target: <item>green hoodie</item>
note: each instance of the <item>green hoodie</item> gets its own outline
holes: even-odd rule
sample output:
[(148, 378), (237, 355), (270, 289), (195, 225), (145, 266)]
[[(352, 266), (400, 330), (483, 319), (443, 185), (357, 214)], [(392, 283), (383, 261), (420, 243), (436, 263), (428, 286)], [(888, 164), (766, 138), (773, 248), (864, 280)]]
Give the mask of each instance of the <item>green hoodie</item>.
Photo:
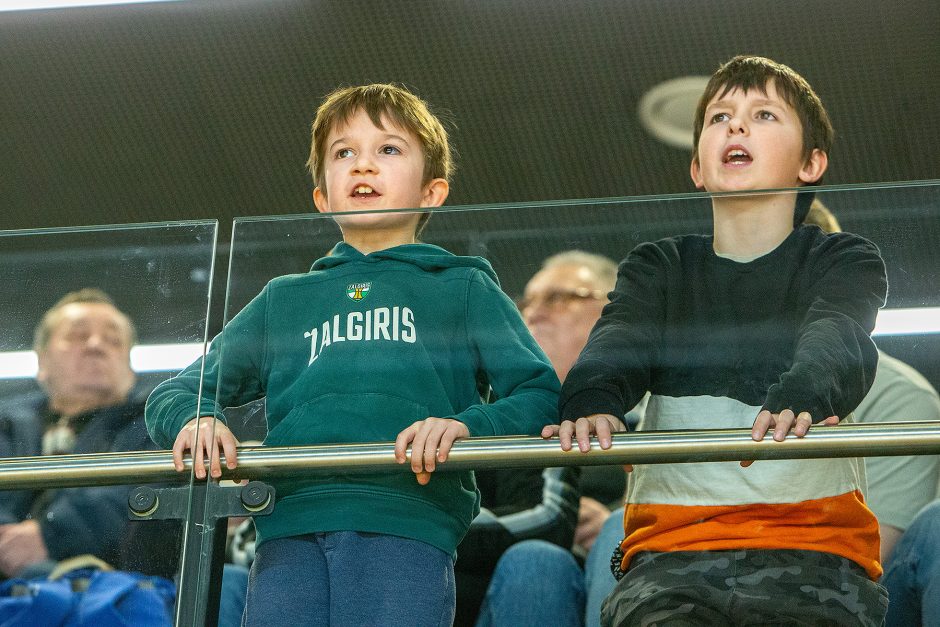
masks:
[[(490, 264), (482, 258), (457, 256), (429, 244), (407, 244), (365, 255), (342, 241), (305, 274), (277, 277), (235, 317), (212, 343), (206, 358), (201, 414), (223, 417), (220, 409), (266, 397), (267, 445), (280, 446), (360, 442), (389, 442), (413, 422), (432, 416), (461, 420), (473, 437), (538, 433), (543, 425), (556, 422), (558, 381), (546, 357), (527, 331), (513, 303), (501, 292)], [(341, 473), (276, 480), (277, 500), (274, 514), (255, 519), (259, 543), (274, 538), (328, 531), (351, 530), (388, 534), (421, 540), (452, 554), (480, 507), (473, 472), (436, 472), (428, 485), (420, 486), (411, 472), (359, 475)], [(196, 415), (200, 365), (198, 361), (154, 390), (147, 403), (146, 420), (151, 437), (161, 446), (170, 447), (182, 427)], [(481, 403), (478, 381), (482, 377), (500, 399), (490, 404)]]

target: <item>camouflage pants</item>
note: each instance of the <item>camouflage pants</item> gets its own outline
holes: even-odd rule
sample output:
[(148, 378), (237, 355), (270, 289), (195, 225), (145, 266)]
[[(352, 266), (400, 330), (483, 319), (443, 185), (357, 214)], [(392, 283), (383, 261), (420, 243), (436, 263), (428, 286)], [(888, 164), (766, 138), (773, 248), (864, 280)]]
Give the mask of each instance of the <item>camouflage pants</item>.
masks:
[(827, 553), (796, 550), (729, 550), (695, 552), (639, 553), (633, 559), (628, 570), (604, 603), (601, 613), (601, 623), (604, 627), (729, 625), (879, 626), (883, 624), (888, 602), (887, 593), (883, 587), (869, 579), (863, 569), (852, 561)]

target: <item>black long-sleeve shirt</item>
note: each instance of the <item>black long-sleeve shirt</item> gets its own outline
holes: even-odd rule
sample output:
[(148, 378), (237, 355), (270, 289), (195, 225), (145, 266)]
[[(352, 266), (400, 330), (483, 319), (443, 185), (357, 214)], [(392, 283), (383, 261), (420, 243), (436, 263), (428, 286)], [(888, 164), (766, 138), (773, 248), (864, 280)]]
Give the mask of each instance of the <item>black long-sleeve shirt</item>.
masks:
[(623, 414), (649, 390), (654, 394), (677, 397), (704, 395), (726, 397), (777, 412), (790, 407), (795, 413), (809, 411), (815, 423), (833, 415), (844, 417), (859, 404), (872, 383), (878, 355), (870, 336), (878, 309), (884, 304), (887, 287), (884, 264), (875, 245), (861, 237), (846, 233), (825, 234), (815, 226), (800, 226), (773, 251), (750, 262), (740, 263), (715, 255), (712, 236), (692, 235), (670, 238), (637, 246), (620, 266), (617, 285), (582, 354), (565, 381), (560, 401), (562, 419), (572, 419), (596, 413)]
[[(620, 266), (616, 291), (562, 388), (561, 415), (566, 420), (603, 412), (619, 416), (648, 390), (652, 394), (642, 426), (654, 430), (750, 427), (759, 410), (809, 412), (816, 423), (832, 415), (846, 418), (872, 386), (878, 355), (869, 335), (886, 294), (885, 267), (873, 243), (846, 233), (825, 235), (816, 227), (801, 226), (792, 232), (774, 251), (743, 264), (715, 255), (711, 236), (681, 236), (638, 246)], [(856, 561), (873, 578), (879, 577), (877, 523), (858, 492), (863, 480), (857, 459), (841, 459), (764, 461), (744, 469), (735, 462), (636, 465), (627, 493), (623, 569), (636, 552), (732, 550), (746, 548), (824, 551)], [(800, 477), (800, 481), (778, 481), (781, 476)]]

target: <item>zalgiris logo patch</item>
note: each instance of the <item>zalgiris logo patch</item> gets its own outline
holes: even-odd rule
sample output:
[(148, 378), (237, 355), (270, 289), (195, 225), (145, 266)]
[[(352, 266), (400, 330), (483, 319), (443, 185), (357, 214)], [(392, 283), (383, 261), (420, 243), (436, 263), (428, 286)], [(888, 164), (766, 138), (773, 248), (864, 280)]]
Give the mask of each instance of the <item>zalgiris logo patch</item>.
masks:
[(346, 293), (349, 299), (358, 302), (366, 298), (371, 288), (371, 282), (367, 282), (363, 283), (353, 283), (348, 285), (346, 289)]

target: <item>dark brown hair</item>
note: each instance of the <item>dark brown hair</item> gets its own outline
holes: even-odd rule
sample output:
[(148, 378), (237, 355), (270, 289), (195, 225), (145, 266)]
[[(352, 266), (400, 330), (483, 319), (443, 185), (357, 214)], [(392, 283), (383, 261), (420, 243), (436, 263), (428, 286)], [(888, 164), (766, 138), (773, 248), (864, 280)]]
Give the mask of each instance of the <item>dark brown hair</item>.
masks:
[(733, 58), (724, 64), (712, 75), (696, 108), (693, 131), (693, 159), (697, 159), (697, 152), (707, 106), (716, 96), (721, 97), (736, 89), (747, 92), (753, 89), (764, 91), (771, 82), (785, 102), (794, 109), (801, 123), (803, 136), (803, 159), (807, 159), (815, 148), (829, 154), (835, 135), (830, 119), (820, 99), (806, 80), (789, 67), (763, 57), (741, 55)]

